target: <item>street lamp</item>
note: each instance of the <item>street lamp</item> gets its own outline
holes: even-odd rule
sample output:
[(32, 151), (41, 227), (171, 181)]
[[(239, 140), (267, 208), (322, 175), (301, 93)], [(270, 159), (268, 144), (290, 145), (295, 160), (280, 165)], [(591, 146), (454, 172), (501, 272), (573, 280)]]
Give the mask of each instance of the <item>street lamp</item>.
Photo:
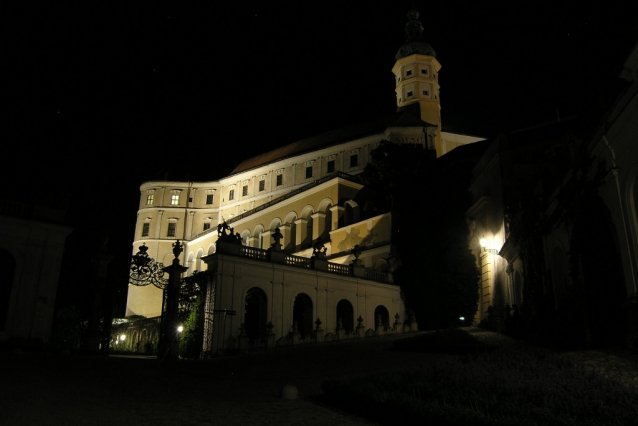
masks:
[(492, 254), (498, 254), (498, 250), (492, 248), (488, 248), (488, 240), (485, 238), (481, 238), (479, 241), (479, 243), (483, 251)]

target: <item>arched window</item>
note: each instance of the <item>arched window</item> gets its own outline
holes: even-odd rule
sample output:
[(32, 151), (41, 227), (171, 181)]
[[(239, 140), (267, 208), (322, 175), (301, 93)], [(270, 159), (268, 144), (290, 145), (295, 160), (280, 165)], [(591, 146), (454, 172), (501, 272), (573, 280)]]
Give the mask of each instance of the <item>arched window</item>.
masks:
[(245, 314), (244, 323), (245, 331), (251, 344), (259, 343), (266, 336), (267, 314), (267, 295), (261, 288), (253, 287), (247, 291), (245, 302)]
[(347, 300), (343, 299), (338, 302), (337, 307), (336, 313), (337, 317), (337, 326), (343, 328), (347, 334), (354, 332), (354, 312), (352, 304)]
[(375, 330), (379, 330), (381, 329), (385, 331), (389, 331), (390, 327), (390, 322), (389, 313), (387, 309), (382, 305), (378, 305), (374, 312), (375, 324)]
[(0, 249), (0, 271), (3, 271), (0, 274), (0, 330), (5, 330), (9, 309), (9, 304), (11, 296), (16, 266), (15, 260), (11, 253), (4, 249)]
[(293, 324), (297, 329), (302, 339), (308, 338), (312, 336), (313, 326), (313, 304), (311, 299), (306, 293), (300, 293), (295, 297), (293, 308)]

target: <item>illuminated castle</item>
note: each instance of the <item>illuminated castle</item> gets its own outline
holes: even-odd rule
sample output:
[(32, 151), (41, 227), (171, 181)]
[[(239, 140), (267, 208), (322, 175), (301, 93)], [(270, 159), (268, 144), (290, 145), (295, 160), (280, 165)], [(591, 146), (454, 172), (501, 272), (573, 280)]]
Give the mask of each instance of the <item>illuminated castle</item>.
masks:
[[(179, 238), (186, 247), (180, 260), (191, 272), (210, 270), (215, 255), (215, 297), (213, 310), (219, 312), (235, 311), (237, 316), (226, 318), (223, 327), (224, 339), (237, 334), (242, 323), (250, 335), (270, 322), (275, 339), (282, 339), (295, 328), (302, 336), (310, 335), (317, 317), (328, 335), (341, 328), (347, 333), (355, 333), (356, 322), (366, 330), (393, 329), (395, 322), (407, 319), (399, 288), (392, 283), (391, 224), (390, 212), (368, 217), (359, 204), (358, 197), (363, 187), (357, 178), (370, 159), (370, 154), (383, 140), (421, 145), (440, 156), (459, 146), (481, 140), (477, 137), (441, 132), (439, 73), (441, 67), (431, 46), (423, 40), (423, 29), (416, 11), (411, 11), (405, 28), (406, 42), (399, 50), (392, 70), (396, 84), (397, 113), (391, 116), (343, 128), (305, 139), (243, 161), (225, 178), (208, 182), (151, 181), (142, 184), (133, 251), (145, 244), (151, 257), (168, 266), (173, 258), (172, 245)], [(162, 313), (162, 290), (153, 286), (131, 286), (128, 293), (127, 316), (157, 317)], [(224, 223), (232, 227), (242, 247), (240, 256), (230, 256), (217, 249), (220, 227)], [(311, 268), (314, 246), (319, 241), (323, 246), (322, 255), (327, 262), (325, 266)], [(281, 263), (264, 261), (268, 249), (282, 253)], [(137, 337), (138, 341), (154, 341), (151, 331)], [(256, 300), (257, 315), (250, 314), (250, 300)], [(214, 343), (210, 350), (218, 350), (223, 343)]]

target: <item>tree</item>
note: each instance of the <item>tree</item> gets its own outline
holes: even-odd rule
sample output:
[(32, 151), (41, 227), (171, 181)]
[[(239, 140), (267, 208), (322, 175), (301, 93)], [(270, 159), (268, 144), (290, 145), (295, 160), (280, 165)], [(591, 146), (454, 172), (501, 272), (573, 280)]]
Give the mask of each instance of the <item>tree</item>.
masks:
[(370, 200), (366, 207), (372, 211), (391, 210), (393, 223), (393, 242), (401, 264), (394, 273), (395, 282), (401, 286), (406, 306), (414, 312), (420, 328), (426, 329), (460, 325), (459, 317), (473, 318), (478, 303), (478, 273), (475, 260), (467, 244), (467, 228), (464, 215), (467, 205), (467, 188), (469, 181), (469, 170), (437, 160), (433, 152), (425, 150), (419, 145), (397, 144), (384, 140), (372, 153), (371, 160), (364, 172), (364, 183), (378, 195)]

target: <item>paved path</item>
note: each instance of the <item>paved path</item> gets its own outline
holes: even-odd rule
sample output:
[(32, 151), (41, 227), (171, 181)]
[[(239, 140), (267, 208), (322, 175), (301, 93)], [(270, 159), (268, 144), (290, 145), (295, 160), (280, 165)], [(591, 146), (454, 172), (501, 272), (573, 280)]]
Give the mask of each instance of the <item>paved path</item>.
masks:
[[(278, 349), (267, 353), (221, 358), (203, 362), (197, 361), (159, 362), (153, 359), (87, 357), (29, 353), (0, 355), (0, 425), (119, 425), (184, 425), (188, 426), (231, 425), (322, 425), (369, 426), (375, 423), (327, 408), (320, 404), (321, 383), (332, 378), (417, 366), (441, 355), (392, 351), (394, 337), (387, 337)], [(602, 353), (580, 355), (582, 363), (597, 358), (590, 368), (603, 364), (615, 366), (624, 362), (633, 380), (638, 377), (637, 362), (617, 357), (613, 359)], [(297, 400), (282, 400), (280, 393), (285, 384), (294, 384), (300, 393)], [(478, 339), (507, 342), (507, 338), (497, 334), (482, 332), (473, 333)]]

